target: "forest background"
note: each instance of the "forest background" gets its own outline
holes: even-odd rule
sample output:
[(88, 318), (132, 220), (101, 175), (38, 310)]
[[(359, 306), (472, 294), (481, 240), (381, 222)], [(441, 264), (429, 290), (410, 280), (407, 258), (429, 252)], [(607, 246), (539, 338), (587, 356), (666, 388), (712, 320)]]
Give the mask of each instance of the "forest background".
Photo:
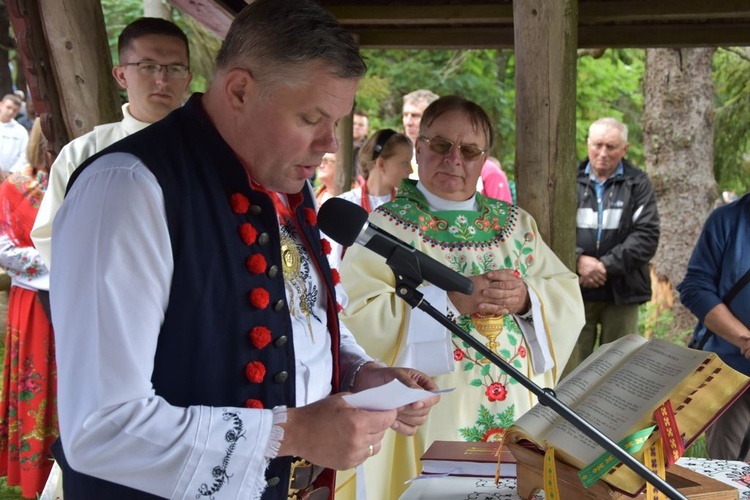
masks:
[[(441, 95), (458, 94), (476, 101), (488, 111), (495, 126), (495, 143), (491, 155), (499, 158), (510, 179), (515, 179), (515, 58), (511, 49), (490, 50), (363, 50), (369, 69), (360, 86), (355, 107), (369, 114), (371, 131), (386, 127), (401, 130), (401, 104), (403, 95), (418, 88), (427, 88)], [(629, 128), (630, 149), (627, 156), (632, 162), (648, 171), (643, 122), (647, 51), (643, 49), (590, 49), (579, 51), (577, 61), (576, 142), (578, 160), (586, 157), (586, 138), (589, 124), (602, 116), (612, 116), (624, 122)], [(741, 196), (750, 188), (750, 49), (743, 47), (717, 48), (711, 55), (711, 71), (713, 110), (713, 175), (717, 188), (714, 194), (729, 190)], [(150, 4), (163, 11), (158, 15), (174, 20), (189, 35), (193, 78), (190, 91), (204, 91), (213, 72), (213, 60), (221, 42), (192, 19), (158, 0), (101, 0), (113, 62), (117, 63), (116, 44), (118, 35), (127, 24), (143, 14), (145, 5)], [(0, 90), (4, 93), (14, 88), (26, 88), (12, 34), (8, 27), (4, 1), (0, 0)], [(655, 303), (642, 307), (642, 333), (681, 342), (686, 338), (686, 329), (674, 329), (671, 308), (661, 308), (654, 314)], [(6, 492), (0, 484), (0, 498), (20, 498), (11, 488)], [(5, 71), (4, 60), (10, 61), (9, 71)], [(700, 456), (703, 450), (693, 450), (693, 454)]]

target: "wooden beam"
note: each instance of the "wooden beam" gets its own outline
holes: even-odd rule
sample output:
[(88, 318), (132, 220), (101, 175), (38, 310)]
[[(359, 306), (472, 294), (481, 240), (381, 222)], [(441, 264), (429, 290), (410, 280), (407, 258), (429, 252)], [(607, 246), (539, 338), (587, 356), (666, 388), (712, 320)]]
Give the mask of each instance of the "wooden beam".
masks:
[(352, 29), (351, 31), (359, 38), (361, 48), (424, 48), (428, 49), (449, 48), (513, 48), (513, 26), (506, 27), (489, 27), (467, 28), (445, 27), (437, 28), (431, 27), (402, 29), (394, 28)]
[(643, 48), (674, 47), (695, 47), (742, 46), (750, 45), (750, 21), (743, 23), (709, 24), (705, 25), (695, 24), (660, 24), (617, 26), (587, 26), (579, 28), (579, 47)]
[(169, 2), (177, 7), (183, 12), (191, 16), (221, 39), (224, 39), (233, 19), (236, 14), (236, 8), (229, 7), (224, 3), (219, 0), (169, 0)]
[(738, 17), (750, 18), (750, 3), (746, 0), (724, 0), (720, 1), (698, 0), (621, 0), (617, 1), (581, 1), (579, 8), (579, 21), (581, 25), (605, 23), (622, 23), (638, 21), (679, 21), (686, 20), (703, 21), (721, 19), (734, 19)]
[(122, 118), (119, 94), (112, 73), (112, 63), (100, 0), (38, 0), (46, 39), (53, 42), (48, 44), (50, 59), (55, 76), (65, 124), (70, 140), (92, 130), (95, 125), (117, 121)]
[[(513, 16), (512, 4), (474, 3), (464, 2), (460, 4), (438, 5), (401, 4), (388, 6), (355, 4), (343, 5), (328, 5), (323, 0), (321, 4), (336, 16), (342, 24), (365, 26), (396, 24), (415, 26), (450, 23), (455, 25), (470, 24), (512, 24)], [(731, 19), (750, 16), (750, 3), (746, 0), (727, 0), (717, 1), (695, 0), (627, 0), (589, 1), (581, 0), (579, 7), (579, 21), (580, 25), (606, 23), (624, 23), (638, 21), (663, 21)]]
[[(579, 47), (631, 47), (750, 45), (750, 0), (613, 0), (601, 1), (579, 0)], [(359, 38), (362, 48), (513, 48), (513, 5), (509, 3), (493, 3), (486, 0), (480, 3), (422, 4), (414, 1), (410, 4), (376, 5), (336, 0), (322, 0), (321, 4), (334, 14), (340, 22)], [(244, 0), (169, 0), (172, 4), (198, 20), (223, 39), (236, 12), (246, 4)]]
[[(750, 20), (746, 23), (683, 24), (649, 24), (606, 26), (581, 26), (578, 31), (579, 48), (596, 48), (600, 47), (621, 48), (722, 46), (743, 46), (750, 45)], [(359, 38), (361, 47), (369, 49), (438, 49), (465, 48), (469, 49), (494, 48), (514, 48), (513, 27), (478, 27), (474, 28), (436, 27), (413, 28), (382, 27), (350, 30)]]
[(369, 5), (336, 5), (326, 6), (324, 1), (320, 3), (340, 21), (343, 26), (357, 25), (362, 26), (370, 26), (399, 24), (413, 26), (421, 26), (435, 24), (451, 24), (455, 25), (468, 24), (512, 24), (513, 17), (512, 6), (508, 4), (465, 4), (442, 5), (391, 5), (386, 7)]
[(518, 204), (534, 216), (542, 237), (558, 256), (573, 270), (575, 262), (575, 172), (576, 167), (575, 146), (575, 129), (577, 20), (577, 0), (514, 0), (514, 10), (516, 73), (516, 143), (515, 166), (518, 189)]

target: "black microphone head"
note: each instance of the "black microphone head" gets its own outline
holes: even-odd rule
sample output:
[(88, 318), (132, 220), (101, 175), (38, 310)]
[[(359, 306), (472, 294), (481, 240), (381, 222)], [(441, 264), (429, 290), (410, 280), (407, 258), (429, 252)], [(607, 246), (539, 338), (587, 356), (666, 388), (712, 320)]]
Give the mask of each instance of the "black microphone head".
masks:
[(348, 247), (353, 245), (366, 223), (367, 223), (368, 215), (366, 210), (358, 205), (341, 198), (333, 197), (324, 202), (320, 208), (317, 216), (318, 226), (325, 234), (341, 245)]

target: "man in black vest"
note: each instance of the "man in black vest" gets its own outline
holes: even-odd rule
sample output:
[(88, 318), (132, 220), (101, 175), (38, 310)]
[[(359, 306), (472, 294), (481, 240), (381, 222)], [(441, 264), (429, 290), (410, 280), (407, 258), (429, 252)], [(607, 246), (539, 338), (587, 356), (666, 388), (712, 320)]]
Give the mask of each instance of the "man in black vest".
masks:
[(332, 498), (333, 470), (351, 468), (377, 452), (387, 428), (412, 435), (439, 398), (435, 395), (394, 411), (365, 411), (350, 406), (339, 393), (375, 387), (396, 378), (412, 387), (436, 390), (428, 376), (410, 369), (386, 368), (368, 356), (338, 322), (334, 287), (339, 277), (329, 269), (325, 256), (331, 245), (320, 238), (309, 179), (325, 152), (336, 152), (335, 124), (351, 112), (358, 81), (366, 69), (354, 40), (331, 16), (311, 0), (256, 0), (236, 17), (218, 56), (216, 76), (205, 95), (196, 95), (166, 118), (102, 151), (76, 170), (54, 224), (51, 305), (56, 330), (61, 444), (55, 452), (63, 470), (66, 499), (214, 498)]

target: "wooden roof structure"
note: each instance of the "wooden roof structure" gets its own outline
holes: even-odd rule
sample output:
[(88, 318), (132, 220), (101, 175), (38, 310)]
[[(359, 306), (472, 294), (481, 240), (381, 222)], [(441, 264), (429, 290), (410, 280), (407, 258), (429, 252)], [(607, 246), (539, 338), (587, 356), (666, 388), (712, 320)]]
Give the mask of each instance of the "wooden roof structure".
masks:
[[(514, 46), (514, 4), (514, 0), (320, 0), (320, 4), (326, 7), (355, 35), (363, 48), (510, 48)], [(750, 45), (750, 2), (746, 0), (580, 0), (570, 9), (577, 8), (578, 46), (584, 48), (613, 47), (676, 47), (738, 45)], [(194, 17), (221, 37), (226, 32), (234, 15), (246, 5), (246, 0), (168, 0), (174, 5)]]
[[(575, 263), (575, 143), (576, 57), (578, 48), (733, 46), (750, 45), (750, 0), (318, 0), (356, 36), (362, 48), (514, 48), (516, 60), (516, 148), (515, 163), (519, 204), (535, 217), (543, 238), (570, 267)], [(109, 75), (110, 65), (100, 0), (5, 0), (26, 66), (27, 78), (37, 107), (42, 113), (45, 135), (58, 146), (92, 128), (96, 124), (114, 121), (117, 111), (114, 83)], [(222, 38), (236, 13), (246, 5), (246, 0), (168, 0)], [(351, 147), (351, 130), (344, 128), (343, 145)]]

